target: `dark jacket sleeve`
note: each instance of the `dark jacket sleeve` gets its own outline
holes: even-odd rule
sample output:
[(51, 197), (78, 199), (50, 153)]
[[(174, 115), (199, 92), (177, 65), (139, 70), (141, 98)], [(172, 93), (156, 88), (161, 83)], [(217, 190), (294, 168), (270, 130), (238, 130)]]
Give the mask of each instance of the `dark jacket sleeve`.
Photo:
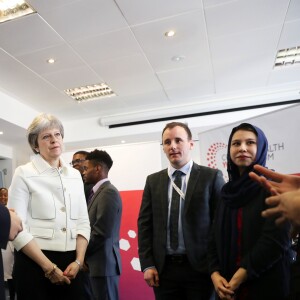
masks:
[(215, 216), (212, 227), (210, 232), (208, 246), (208, 257), (209, 273), (211, 274), (217, 271), (220, 272), (220, 266), (218, 249), (217, 240), (219, 238), (216, 233), (216, 226), (219, 219), (220, 214), (222, 214), (223, 210), (223, 206), (221, 200), (220, 201), (217, 207), (215, 212)]
[[(273, 218), (269, 218), (265, 219), (260, 216), (262, 210), (266, 209), (265, 202), (267, 195), (263, 190), (262, 193), (258, 195), (258, 199), (253, 203), (253, 206), (246, 207), (243, 211), (243, 215), (246, 216), (242, 219), (248, 221), (244, 226), (242, 241), (245, 246), (242, 252), (241, 267), (247, 269), (248, 279), (259, 277), (264, 272), (271, 268), (280, 260), (285, 256), (289, 256), (290, 245), (289, 231), (290, 227), (288, 223), (280, 227), (276, 225)], [(256, 211), (257, 216), (255, 219), (256, 224), (253, 224), (254, 216), (252, 211)], [(251, 242), (252, 237), (257, 239), (255, 242)], [(258, 223), (262, 223), (259, 229)]]
[(152, 199), (150, 186), (149, 179), (148, 175), (146, 182), (143, 194), (138, 220), (138, 233), (139, 257), (142, 271), (148, 267), (155, 266), (153, 255), (153, 249), (152, 245), (153, 241), (153, 232)]
[(10, 215), (8, 210), (5, 206), (1, 205), (0, 206), (0, 247), (5, 250), (9, 239), (10, 225), (11, 227)]
[(222, 172), (219, 170), (217, 170), (216, 176), (215, 176), (213, 184), (212, 197), (211, 197), (213, 200), (212, 199), (210, 207), (211, 217), (210, 215), (212, 222), (213, 222), (217, 208), (221, 200), (221, 190), (223, 186), (225, 183)]

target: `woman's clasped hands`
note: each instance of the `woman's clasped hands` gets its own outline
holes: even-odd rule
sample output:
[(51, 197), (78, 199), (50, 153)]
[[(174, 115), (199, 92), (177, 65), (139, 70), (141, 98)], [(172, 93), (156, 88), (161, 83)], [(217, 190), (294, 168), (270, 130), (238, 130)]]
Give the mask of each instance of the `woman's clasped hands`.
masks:
[(58, 285), (66, 284), (70, 284), (71, 283), (70, 279), (66, 276), (64, 274), (61, 269), (60, 269), (54, 264), (53, 263), (53, 268), (49, 271), (45, 272), (45, 277), (49, 279), (51, 282), (52, 283)]
[(228, 299), (230, 300), (234, 299), (234, 292), (231, 288), (230, 285), (225, 278), (221, 276), (219, 272), (214, 272), (211, 276), (215, 289), (215, 290), (218, 295), (220, 299), (224, 300)]

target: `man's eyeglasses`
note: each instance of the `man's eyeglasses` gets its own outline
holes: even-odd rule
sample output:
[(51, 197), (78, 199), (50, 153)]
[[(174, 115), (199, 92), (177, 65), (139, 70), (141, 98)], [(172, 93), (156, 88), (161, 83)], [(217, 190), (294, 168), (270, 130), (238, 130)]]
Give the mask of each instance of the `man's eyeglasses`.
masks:
[(74, 159), (76, 160), (71, 160), (73, 161), (69, 164), (73, 166), (75, 166), (73, 165), (79, 164), (85, 161), (85, 159)]

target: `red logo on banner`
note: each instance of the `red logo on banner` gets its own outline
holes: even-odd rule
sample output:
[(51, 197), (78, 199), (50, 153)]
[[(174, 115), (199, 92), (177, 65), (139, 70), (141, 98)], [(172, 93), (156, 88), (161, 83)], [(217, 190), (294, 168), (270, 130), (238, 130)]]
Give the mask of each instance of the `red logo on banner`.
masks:
[[(217, 142), (218, 143), (213, 143), (209, 148), (207, 154), (207, 161), (208, 161), (207, 165), (212, 168), (218, 168), (217, 163), (218, 165), (217, 156), (217, 152), (225, 148), (226, 149), (227, 149), (227, 145), (225, 143)], [(225, 167), (224, 164), (223, 167)]]
[(207, 166), (212, 168), (221, 170), (225, 181), (228, 181), (227, 168), (227, 144), (226, 144), (222, 142), (218, 142), (214, 143), (208, 148), (206, 160), (207, 160)]

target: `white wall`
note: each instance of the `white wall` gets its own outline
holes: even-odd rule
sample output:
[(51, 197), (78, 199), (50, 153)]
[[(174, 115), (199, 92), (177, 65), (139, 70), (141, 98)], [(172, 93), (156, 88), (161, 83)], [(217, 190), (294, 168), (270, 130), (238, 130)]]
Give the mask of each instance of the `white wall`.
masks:
[(13, 169), (14, 169), (13, 164), (13, 159), (14, 155), (13, 148), (2, 144), (0, 144), (0, 171), (1, 171), (5, 170), (3, 174), (4, 187), (9, 187), (9, 186), (11, 182)]
[[(77, 149), (80, 150), (91, 151), (95, 149), (104, 150), (110, 155), (113, 161), (113, 165), (109, 173), (109, 178), (114, 185), (121, 191), (132, 190), (142, 190), (144, 187), (147, 175), (161, 170), (161, 152), (159, 142), (151, 142), (149, 143), (130, 144), (102, 147), (97, 147), (85, 149)], [(71, 162), (73, 154), (77, 151), (63, 153), (63, 157), (67, 162)]]
[(12, 159), (3, 159), (5, 160), (0, 160), (0, 171), (2, 171), (3, 175), (3, 187), (4, 187), (8, 188), (10, 185), (12, 177)]

